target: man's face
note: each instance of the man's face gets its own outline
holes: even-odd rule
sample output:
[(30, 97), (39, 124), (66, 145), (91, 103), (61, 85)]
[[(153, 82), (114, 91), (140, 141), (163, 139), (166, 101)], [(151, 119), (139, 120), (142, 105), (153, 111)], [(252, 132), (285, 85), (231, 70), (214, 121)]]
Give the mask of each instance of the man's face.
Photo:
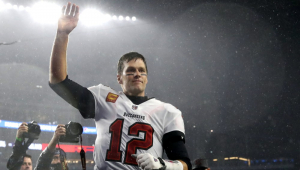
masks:
[(124, 61), (124, 68), (122, 73), (120, 74), (122, 75), (117, 75), (118, 81), (122, 88), (124, 93), (127, 95), (134, 96), (145, 96), (145, 91), (146, 85), (148, 81), (147, 78), (147, 74), (145, 65), (142, 59), (138, 59), (136, 60), (134, 59), (128, 62)]
[(58, 154), (54, 155), (51, 163), (52, 164), (56, 164), (60, 163), (60, 156), (61, 155)]
[(20, 169), (21, 170), (32, 170), (32, 162), (31, 158), (25, 157), (24, 158), (23, 163)]

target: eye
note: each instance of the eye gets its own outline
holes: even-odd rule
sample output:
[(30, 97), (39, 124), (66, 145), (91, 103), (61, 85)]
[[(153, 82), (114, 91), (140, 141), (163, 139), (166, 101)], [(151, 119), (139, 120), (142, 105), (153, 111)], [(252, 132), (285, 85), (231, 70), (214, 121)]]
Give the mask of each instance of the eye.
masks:
[(129, 68), (125, 71), (128, 72), (135, 72), (135, 69), (133, 68)]

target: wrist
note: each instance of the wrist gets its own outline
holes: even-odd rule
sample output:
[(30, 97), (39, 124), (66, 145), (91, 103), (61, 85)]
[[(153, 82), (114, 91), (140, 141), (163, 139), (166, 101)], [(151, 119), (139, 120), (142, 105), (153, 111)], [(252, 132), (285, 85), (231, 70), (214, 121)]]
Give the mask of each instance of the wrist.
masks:
[(177, 160), (163, 160), (165, 164), (165, 170), (183, 170), (183, 166), (181, 162)]
[(17, 141), (22, 142), (23, 140), (23, 138), (17, 136), (16, 139)]
[(56, 40), (60, 41), (64, 41), (68, 39), (69, 35), (68, 33), (60, 31), (57, 31), (56, 36)]

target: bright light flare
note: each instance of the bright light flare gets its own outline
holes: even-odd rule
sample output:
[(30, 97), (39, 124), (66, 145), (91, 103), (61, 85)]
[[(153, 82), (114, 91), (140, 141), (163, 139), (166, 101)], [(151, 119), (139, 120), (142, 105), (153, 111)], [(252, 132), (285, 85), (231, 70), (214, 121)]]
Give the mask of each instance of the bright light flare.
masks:
[(31, 8), (27, 6), (26, 8), (25, 6), (25, 11), (30, 12), (31, 10)]
[(21, 5), (17, 8), (21, 11), (25, 10), (25, 7)]
[(6, 3), (5, 6), (6, 9), (12, 9), (13, 7), (13, 5), (9, 3)]
[(0, 2), (0, 11), (4, 9), (5, 8), (5, 4), (1, 1)]
[(38, 2), (30, 9), (28, 9), (30, 12), (32, 16), (35, 20), (35, 21), (46, 24), (51, 23), (56, 23), (61, 14), (61, 7), (53, 3), (45, 2)]
[(125, 20), (129, 21), (131, 19), (129, 18), (131, 17), (127, 16), (126, 15)]
[(18, 10), (18, 6), (17, 5), (13, 5), (13, 9)]
[(132, 21), (136, 21), (136, 17), (132, 17)]
[(122, 21), (124, 18), (122, 15), (117, 18)]
[(87, 9), (85, 10), (84, 10), (80, 16), (80, 21), (82, 21), (85, 25), (90, 26), (99, 25), (109, 20), (109, 17), (106, 15), (101, 14), (100, 11), (99, 11), (95, 9)]

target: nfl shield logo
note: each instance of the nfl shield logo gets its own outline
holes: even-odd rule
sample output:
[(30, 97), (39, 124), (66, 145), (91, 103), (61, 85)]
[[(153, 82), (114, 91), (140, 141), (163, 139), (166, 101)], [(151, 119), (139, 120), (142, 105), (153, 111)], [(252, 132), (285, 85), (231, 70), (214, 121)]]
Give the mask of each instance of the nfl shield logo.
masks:
[(135, 105), (132, 105), (132, 109), (135, 110), (139, 107)]

